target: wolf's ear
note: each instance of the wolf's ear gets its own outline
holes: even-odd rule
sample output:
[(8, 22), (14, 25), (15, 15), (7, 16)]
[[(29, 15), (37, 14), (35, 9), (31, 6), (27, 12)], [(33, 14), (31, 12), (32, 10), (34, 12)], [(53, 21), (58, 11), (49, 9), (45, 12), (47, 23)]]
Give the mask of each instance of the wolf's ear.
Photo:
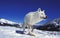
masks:
[(45, 12), (45, 10), (42, 11)]
[(41, 8), (37, 8), (39, 9), (36, 11), (40, 12), (41, 10)]

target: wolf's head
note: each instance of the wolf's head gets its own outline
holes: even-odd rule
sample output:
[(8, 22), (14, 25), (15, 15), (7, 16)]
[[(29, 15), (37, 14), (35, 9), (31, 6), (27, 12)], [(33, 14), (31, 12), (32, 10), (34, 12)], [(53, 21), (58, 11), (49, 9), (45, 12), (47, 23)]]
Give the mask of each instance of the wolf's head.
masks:
[(39, 7), (37, 11), (39, 18), (44, 19), (48, 18), (47, 17), (47, 16), (44, 11), (46, 10), (41, 11), (41, 9)]

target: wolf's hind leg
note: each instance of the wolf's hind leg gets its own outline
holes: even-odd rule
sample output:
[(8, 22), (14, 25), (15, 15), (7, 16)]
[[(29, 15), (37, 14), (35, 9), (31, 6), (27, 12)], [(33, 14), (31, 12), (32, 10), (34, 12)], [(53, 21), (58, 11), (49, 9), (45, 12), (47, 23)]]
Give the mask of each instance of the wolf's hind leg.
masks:
[(26, 25), (27, 24), (23, 24), (23, 33), (25, 31)]

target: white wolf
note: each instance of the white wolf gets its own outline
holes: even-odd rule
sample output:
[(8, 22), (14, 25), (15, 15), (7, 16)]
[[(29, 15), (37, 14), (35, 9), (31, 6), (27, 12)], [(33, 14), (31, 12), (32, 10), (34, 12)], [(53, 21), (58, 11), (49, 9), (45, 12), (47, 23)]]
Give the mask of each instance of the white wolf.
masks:
[(31, 32), (33, 32), (33, 25), (47, 18), (47, 17), (44, 12), (44, 9), (42, 12), (40, 8), (38, 8), (38, 10), (34, 12), (30, 12), (27, 14), (26, 15), (24, 18), (23, 29), (23, 31), (25, 31), (25, 27), (28, 26), (29, 30), (29, 34), (31, 35), (35, 35)]

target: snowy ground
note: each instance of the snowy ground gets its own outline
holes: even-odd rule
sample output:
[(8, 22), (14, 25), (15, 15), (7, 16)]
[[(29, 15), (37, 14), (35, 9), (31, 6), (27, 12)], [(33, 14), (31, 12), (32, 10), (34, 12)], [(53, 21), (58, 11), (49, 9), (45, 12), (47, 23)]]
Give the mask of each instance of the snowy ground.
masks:
[[(35, 29), (34, 28), (34, 32), (32, 32), (36, 34), (36, 36), (31, 36), (26, 34), (22, 34), (16, 33), (16, 30), (20, 30), (21, 32), (22, 28), (9, 27), (5, 26), (0, 26), (0, 38), (60, 38), (60, 32), (53, 32), (43, 31)], [(28, 29), (25, 30), (28, 31)]]

